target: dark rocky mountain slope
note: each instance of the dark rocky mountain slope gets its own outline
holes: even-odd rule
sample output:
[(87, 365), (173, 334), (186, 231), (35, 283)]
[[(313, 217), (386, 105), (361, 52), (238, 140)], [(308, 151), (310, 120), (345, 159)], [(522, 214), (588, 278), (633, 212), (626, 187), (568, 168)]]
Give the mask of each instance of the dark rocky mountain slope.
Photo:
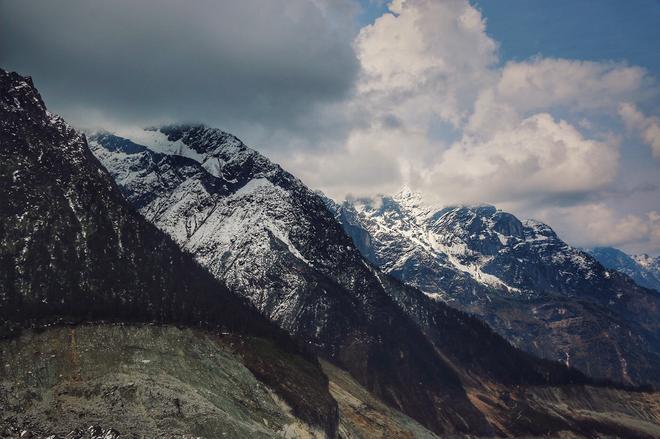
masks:
[[(590, 395), (600, 392), (581, 374), (558, 363), (539, 360), (510, 346), (480, 321), (420, 293), (383, 274), (366, 262), (319, 196), (308, 189), (300, 181), (226, 132), (197, 125), (177, 125), (115, 135), (101, 132), (90, 137), (90, 147), (134, 206), (231, 288), (244, 294), (257, 308), (297, 338), (304, 341), (325, 360), (349, 372), (355, 381), (379, 398), (443, 435), (460, 434), (493, 435), (523, 435), (570, 431), (586, 434), (599, 432), (649, 434), (655, 427), (640, 429), (596, 418), (600, 410), (621, 413), (624, 397), (654, 401), (655, 393), (632, 393), (610, 388), (609, 409), (596, 403), (579, 418), (572, 411), (582, 403), (574, 399), (578, 388)], [(639, 415), (621, 414), (625, 419), (643, 419), (649, 426), (657, 423), (651, 403), (644, 401)], [(559, 409), (549, 396), (560, 387), (570, 389), (563, 402), (573, 402), (571, 410)]]
[(639, 287), (626, 276), (605, 268), (589, 255), (564, 243), (547, 225), (531, 220), (522, 223), (514, 216), (490, 206), (435, 208), (424, 205), (420, 194), (405, 190), (392, 197), (356, 200), (339, 205), (326, 199), (328, 205), (366, 258), (385, 272), (422, 291), (430, 298), (477, 315), (516, 346), (541, 357), (557, 360), (581, 370), (592, 376), (628, 383), (660, 383), (660, 296), (649, 290)]
[(28, 330), (13, 339), (0, 342), (2, 365), (0, 376), (0, 437), (23, 437), (90, 438), (90, 425), (106, 431), (98, 439), (115, 438), (107, 432), (112, 429), (120, 438), (145, 437), (189, 438), (193, 437), (214, 438), (319, 438), (325, 436), (322, 428), (305, 422), (294, 415), (290, 406), (259, 374), (265, 364), (283, 382), (288, 382), (309, 400), (316, 398), (315, 389), (325, 389), (313, 363), (297, 360), (266, 339), (231, 334), (221, 335), (199, 330), (157, 325), (84, 324), (68, 327), (59, 326), (37, 331)]
[[(53, 324), (103, 320), (130, 323), (151, 322), (189, 325), (265, 340), (283, 361), (263, 364), (259, 357), (265, 353), (257, 348), (243, 352), (245, 365), (291, 407), (292, 415), (332, 436), (337, 428), (337, 406), (327, 390), (327, 381), (314, 357), (302, 350), (280, 329), (264, 318), (242, 298), (235, 295), (181, 250), (170, 238), (140, 216), (125, 200), (110, 176), (89, 151), (85, 137), (74, 130), (59, 117), (48, 112), (30, 78), (0, 70), (0, 287), (0, 334), (11, 338), (1, 343), (11, 345), (21, 329), (29, 326), (43, 328)], [(21, 420), (11, 414), (19, 414), (29, 409), (15, 404), (15, 389), (3, 387), (0, 397), (0, 412), (10, 417), (0, 420), (11, 425)], [(14, 370), (4, 354), (0, 374), (3, 381), (22, 370)], [(38, 353), (47, 346), (31, 345), (28, 349)], [(19, 387), (23, 381), (8, 380)], [(28, 397), (40, 398), (29, 392)]]

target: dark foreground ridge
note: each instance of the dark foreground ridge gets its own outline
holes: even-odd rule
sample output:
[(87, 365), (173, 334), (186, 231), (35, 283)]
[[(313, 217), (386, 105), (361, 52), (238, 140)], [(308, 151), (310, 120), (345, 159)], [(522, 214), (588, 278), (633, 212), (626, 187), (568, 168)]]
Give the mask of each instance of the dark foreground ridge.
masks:
[(110, 176), (89, 151), (85, 137), (74, 130), (59, 117), (48, 112), (30, 78), (0, 70), (0, 197), (3, 201), (0, 215), (0, 334), (6, 337), (17, 334), (21, 328), (48, 326), (58, 322), (105, 321), (175, 323), (269, 339), (290, 355), (303, 357), (314, 365), (322, 387), (318, 390), (323, 397), (311, 404), (301, 394), (285, 390), (275, 372), (262, 374), (275, 389), (281, 390), (296, 414), (306, 421), (322, 426), (329, 434), (333, 434), (337, 423), (336, 404), (327, 392), (327, 382), (314, 358), (306, 354), (282, 331), (263, 317), (241, 298), (233, 294), (184, 252), (166, 235), (142, 218), (124, 199)]

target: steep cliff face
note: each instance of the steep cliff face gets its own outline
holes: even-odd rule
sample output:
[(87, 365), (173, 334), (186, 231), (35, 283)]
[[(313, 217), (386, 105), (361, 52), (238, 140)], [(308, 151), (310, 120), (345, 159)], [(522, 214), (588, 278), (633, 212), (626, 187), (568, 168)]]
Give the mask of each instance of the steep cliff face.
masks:
[(212, 330), (259, 337), (270, 340), (283, 356), (309, 364), (311, 375), (318, 377), (315, 402), (307, 399), (300, 392), (273, 378), (279, 376), (276, 365), (261, 368), (258, 375), (288, 401), (295, 415), (333, 435), (336, 428), (336, 405), (327, 391), (327, 383), (319, 366), (311, 355), (303, 353), (286, 334), (258, 313), (242, 298), (232, 293), (177, 246), (169, 237), (144, 219), (126, 202), (111, 177), (89, 151), (85, 137), (66, 124), (61, 118), (49, 113), (29, 78), (0, 70), (0, 228), (0, 334), (11, 337), (27, 326), (44, 327), (54, 323), (99, 320), (130, 322), (162, 322), (199, 326)]
[(605, 268), (589, 255), (564, 243), (547, 225), (531, 220), (522, 222), (512, 215), (490, 206), (435, 208), (424, 205), (420, 194), (405, 190), (394, 196), (352, 201), (339, 205), (327, 199), (328, 205), (361, 251), (373, 264), (402, 281), (418, 288), (432, 298), (478, 315), (516, 346), (540, 356), (561, 361), (576, 367), (593, 376), (631, 383), (658, 383), (660, 343), (658, 320), (660, 297), (651, 291), (641, 288), (625, 276)]

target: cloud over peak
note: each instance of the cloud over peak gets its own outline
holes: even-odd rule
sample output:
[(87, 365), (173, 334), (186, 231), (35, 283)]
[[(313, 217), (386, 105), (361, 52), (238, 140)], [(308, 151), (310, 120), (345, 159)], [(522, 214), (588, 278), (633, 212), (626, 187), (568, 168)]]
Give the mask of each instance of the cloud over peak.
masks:
[[(403, 183), (423, 192), (436, 203), (494, 203), (524, 217), (535, 217), (552, 223), (552, 212), (566, 212), (557, 222), (559, 231), (586, 246), (610, 226), (621, 245), (649, 246), (647, 252), (660, 252), (651, 215), (660, 203), (660, 173), (654, 172), (660, 157), (660, 119), (652, 113), (658, 94), (657, 82), (646, 69), (618, 60), (591, 61), (538, 56), (522, 60), (502, 60), (497, 40), (487, 32), (487, 17), (467, 0), (394, 0), (382, 15), (360, 29), (356, 26), (359, 7), (353, 0), (247, 0), (241, 2), (122, 0), (116, 2), (5, 0), (0, 4), (0, 63), (33, 76), (53, 108), (79, 124), (95, 122), (102, 126), (173, 121), (202, 121), (234, 133), (283, 164), (310, 185), (340, 199), (351, 193), (359, 196), (395, 192)], [(634, 224), (646, 232), (633, 239)], [(630, 187), (656, 187), (648, 191), (630, 191)]]

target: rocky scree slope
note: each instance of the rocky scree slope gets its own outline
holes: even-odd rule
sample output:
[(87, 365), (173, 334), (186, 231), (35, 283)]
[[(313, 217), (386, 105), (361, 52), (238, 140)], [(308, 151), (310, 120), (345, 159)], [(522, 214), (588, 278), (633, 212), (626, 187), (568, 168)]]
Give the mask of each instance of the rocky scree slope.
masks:
[[(223, 438), (232, 439), (257, 438), (318, 439), (326, 436), (322, 431), (297, 419), (287, 403), (255, 376), (256, 361), (272, 369), (272, 363), (279, 363), (278, 380), (304, 384), (305, 361), (293, 361), (265, 339), (250, 339), (232, 334), (214, 334), (197, 330), (151, 325), (96, 324), (54, 328), (44, 331), (26, 331), (8, 343), (0, 343), (3, 372), (0, 378), (0, 437), (44, 439), (113, 439), (127, 437), (159, 437), (177, 439)], [(329, 388), (340, 409), (338, 436), (344, 439), (428, 438), (438, 437), (410, 418), (386, 406), (343, 371), (324, 362), (323, 367), (329, 378)], [(313, 383), (298, 389), (306, 395), (315, 387)]]
[[(85, 137), (74, 130), (59, 117), (48, 112), (30, 78), (0, 70), (0, 277), (0, 333), (10, 344), (25, 326), (47, 327), (55, 323), (89, 321), (153, 322), (189, 325), (270, 341), (274, 349), (293, 364), (303, 364), (289, 381), (278, 379), (288, 374), (280, 368), (283, 363), (261, 364), (258, 353), (246, 350), (245, 363), (259, 379), (269, 385), (291, 406), (293, 414), (309, 424), (318, 426), (330, 436), (334, 435), (337, 423), (337, 406), (327, 390), (327, 381), (314, 357), (301, 350), (284, 332), (264, 318), (241, 297), (235, 295), (186, 254), (166, 235), (144, 219), (126, 202), (111, 177), (90, 152)], [(4, 399), (0, 412), (11, 412)], [(13, 371), (0, 369), (4, 379)]]
[(213, 274), (244, 294), (267, 316), (314, 349), (326, 360), (348, 371), (362, 385), (379, 398), (443, 435), (464, 433), (488, 435), (537, 434), (567, 430), (579, 432), (618, 431), (613, 425), (576, 419), (571, 413), (556, 417), (556, 411), (545, 404), (529, 405), (523, 392), (515, 397), (515, 407), (524, 407), (525, 421), (501, 397), (516, 388), (550, 389), (558, 385), (586, 389), (583, 384), (590, 382), (584, 376), (557, 363), (538, 360), (511, 347), (481, 322), (430, 298), (379, 272), (365, 261), (318, 195), (306, 188), (300, 181), (226, 132), (197, 125), (175, 125), (121, 134), (97, 133), (89, 138), (93, 152), (112, 174), (123, 193), (144, 216), (169, 234)]
[[(278, 363), (279, 380), (303, 382), (316, 374), (309, 372), (312, 363), (296, 362), (267, 340), (215, 334), (198, 330), (154, 325), (85, 324), (72, 327), (56, 327), (43, 331), (28, 330), (12, 340), (0, 343), (0, 354), (3, 360), (0, 383), (0, 437), (103, 438), (127, 437), (210, 438), (321, 438), (326, 436), (321, 428), (305, 423), (293, 415), (291, 407), (253, 372), (255, 365), (246, 360), (254, 351), (265, 361)], [(314, 382), (297, 391), (313, 392)]]
[(589, 255), (566, 244), (546, 225), (532, 220), (522, 222), (512, 215), (489, 206), (434, 208), (424, 204), (420, 194), (405, 189), (394, 196), (349, 201), (339, 205), (326, 198), (327, 205), (367, 259), (385, 272), (424, 292), (428, 297), (479, 316), (514, 345), (541, 357), (557, 360), (578, 368), (591, 376), (636, 384), (660, 382), (660, 324), (659, 313), (660, 297), (652, 291), (639, 287), (626, 276), (605, 268)]

